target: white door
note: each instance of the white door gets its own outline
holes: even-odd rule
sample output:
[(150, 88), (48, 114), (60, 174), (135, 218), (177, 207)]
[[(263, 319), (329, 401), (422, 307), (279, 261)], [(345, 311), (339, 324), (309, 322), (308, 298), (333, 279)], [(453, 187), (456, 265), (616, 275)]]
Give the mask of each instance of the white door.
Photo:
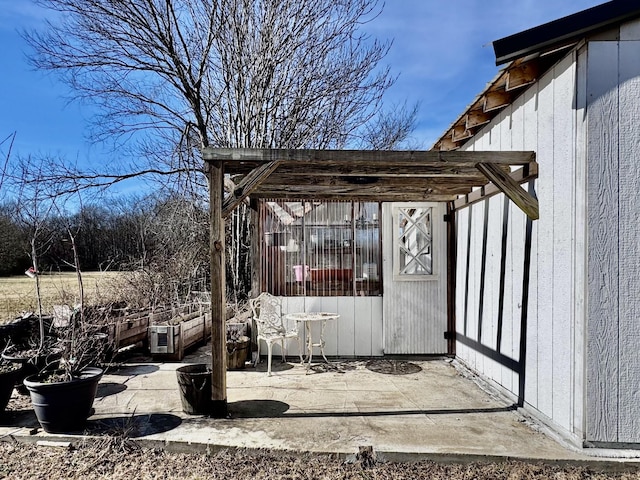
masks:
[(384, 203), (383, 211), (383, 313), (384, 354), (447, 354), (447, 342), (443, 335), (447, 328), (446, 225), (444, 218), (446, 207), (444, 203)]

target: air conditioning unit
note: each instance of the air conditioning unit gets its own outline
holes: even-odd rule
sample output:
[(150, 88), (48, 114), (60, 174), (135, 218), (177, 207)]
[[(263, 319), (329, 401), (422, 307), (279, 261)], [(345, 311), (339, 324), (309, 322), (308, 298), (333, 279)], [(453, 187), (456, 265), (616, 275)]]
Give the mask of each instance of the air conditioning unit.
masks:
[(169, 325), (153, 325), (149, 327), (149, 343), (150, 353), (155, 354), (167, 353), (170, 354), (175, 353), (175, 343), (174, 338), (179, 332), (179, 326)]

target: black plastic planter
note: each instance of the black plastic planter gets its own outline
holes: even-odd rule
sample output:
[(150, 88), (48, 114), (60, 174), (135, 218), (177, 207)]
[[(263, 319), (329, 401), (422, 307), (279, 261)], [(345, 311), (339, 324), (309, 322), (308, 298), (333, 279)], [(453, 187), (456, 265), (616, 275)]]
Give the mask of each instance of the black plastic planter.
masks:
[(20, 366), (16, 365), (12, 365), (12, 368), (9, 370), (0, 372), (0, 414), (4, 411), (9, 401), (14, 388), (15, 383), (19, 377), (21, 370)]
[(103, 373), (103, 369), (91, 367), (82, 371), (80, 377), (71, 381), (43, 383), (38, 375), (29, 376), (23, 382), (29, 391), (32, 403), (37, 418), (44, 431), (50, 433), (58, 433), (79, 431), (83, 429), (87, 419), (90, 415), (92, 407), (96, 394), (99, 381)]
[(190, 414), (207, 414), (211, 413), (211, 397), (212, 395), (211, 380), (212, 373), (210, 368), (205, 364), (194, 364), (184, 366), (177, 368), (176, 372), (181, 398), (182, 407), (184, 412)]

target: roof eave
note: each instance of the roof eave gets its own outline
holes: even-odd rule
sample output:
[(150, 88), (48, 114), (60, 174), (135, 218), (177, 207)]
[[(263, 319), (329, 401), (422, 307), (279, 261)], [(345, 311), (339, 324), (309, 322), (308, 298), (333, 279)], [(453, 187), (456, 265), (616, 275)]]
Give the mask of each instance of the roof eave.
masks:
[(640, 7), (636, 0), (614, 0), (591, 8), (503, 38), (492, 42), (496, 59), (496, 65), (500, 65), (529, 54), (541, 52), (549, 48), (553, 48), (576, 41), (588, 34), (635, 17), (640, 16)]

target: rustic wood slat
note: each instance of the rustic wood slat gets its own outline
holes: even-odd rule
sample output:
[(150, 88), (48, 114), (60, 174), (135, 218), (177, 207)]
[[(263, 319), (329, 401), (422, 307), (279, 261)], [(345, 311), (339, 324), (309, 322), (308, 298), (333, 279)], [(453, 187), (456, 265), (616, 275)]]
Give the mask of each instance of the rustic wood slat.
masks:
[(210, 260), (211, 282), (211, 309), (212, 327), (211, 331), (212, 367), (212, 407), (211, 416), (222, 418), (227, 416), (226, 365), (227, 361), (226, 348), (226, 317), (224, 307), (226, 305), (225, 292), (225, 238), (224, 221), (222, 215), (223, 185), (224, 175), (222, 162), (214, 162), (210, 165), (209, 172), (210, 200)]
[(242, 180), (236, 187), (231, 195), (224, 200), (222, 207), (222, 213), (223, 217), (228, 216), (245, 198), (251, 194), (253, 190), (263, 182), (278, 166), (281, 162), (277, 160), (262, 165), (256, 168), (250, 173), (242, 179)]
[[(493, 184), (488, 184), (479, 189), (475, 190), (469, 194), (454, 201), (454, 208), (458, 210), (483, 200), (501, 192), (501, 190)], [(510, 177), (519, 184), (535, 179), (538, 175), (538, 167), (537, 163), (532, 163), (531, 165), (519, 169), (511, 173)]]
[(289, 189), (282, 187), (283, 188), (256, 192), (255, 198), (266, 198), (300, 200), (330, 200), (342, 196), (358, 201), (386, 202), (393, 201), (433, 201), (431, 202), (451, 201), (455, 200), (459, 195), (463, 195), (471, 193), (471, 188), (462, 189), (457, 193), (444, 194), (440, 193), (430, 193), (425, 190), (419, 192), (411, 191), (400, 191), (393, 194), (387, 193), (379, 193), (369, 190), (358, 191), (353, 189), (348, 190), (339, 188), (332, 191), (327, 190), (323, 191), (304, 189)]
[(466, 187), (474, 185), (482, 185), (486, 183), (486, 177), (476, 169), (476, 174), (472, 176), (454, 176), (456, 175), (437, 177), (392, 177), (388, 178), (347, 176), (323, 176), (303, 177), (296, 175), (274, 175), (259, 186), (254, 191), (268, 190), (274, 187), (283, 186), (290, 188), (304, 188), (329, 189), (335, 187), (354, 188), (360, 191), (366, 186), (376, 190), (382, 191), (386, 189), (411, 188), (447, 191), (461, 186)]
[(492, 91), (486, 93), (484, 97), (484, 103), (483, 108), (484, 112), (488, 112), (494, 110), (500, 109), (510, 104), (511, 100), (511, 95), (504, 91)]
[(537, 79), (539, 72), (538, 63), (534, 61), (529, 62), (510, 69), (507, 74), (505, 89), (508, 91), (523, 87), (533, 83)]
[(533, 220), (539, 219), (539, 210), (538, 201), (520, 186), (511, 176), (507, 175), (495, 165), (488, 163), (480, 163), (476, 166), (483, 174), (524, 212)]
[(473, 132), (465, 127), (467, 125), (455, 125), (452, 131), (452, 140), (455, 142), (464, 140), (473, 137)]
[(308, 177), (311, 168), (313, 168), (313, 177), (344, 175), (357, 176), (374, 176), (384, 178), (388, 177), (395, 178), (410, 178), (419, 177), (428, 178), (451, 177), (468, 177), (475, 178), (479, 175), (475, 165), (463, 165), (451, 163), (416, 164), (409, 167), (404, 166), (400, 167), (393, 164), (361, 164), (355, 165), (347, 164), (328, 169), (323, 164), (310, 164), (303, 169), (297, 164), (281, 164), (275, 173), (270, 176), (269, 180), (286, 175), (291, 176)]
[(261, 149), (231, 149), (205, 148), (202, 155), (206, 161), (219, 161), (224, 162), (225, 173), (233, 173), (238, 168), (246, 170), (245, 162), (254, 162), (261, 163), (275, 161), (282, 161), (282, 165), (297, 163), (307, 165), (318, 163), (326, 169), (342, 166), (372, 165), (379, 164), (398, 167), (410, 167), (422, 164), (452, 164), (472, 166), (480, 162), (487, 162), (514, 165), (525, 165), (535, 160), (535, 152), (517, 151), (449, 151), (445, 152), (433, 150), (423, 151), (382, 151), (348, 150)]
[(483, 125), (489, 123), (492, 117), (486, 113), (479, 110), (469, 112), (466, 116), (465, 121), (466, 128), (469, 129)]

